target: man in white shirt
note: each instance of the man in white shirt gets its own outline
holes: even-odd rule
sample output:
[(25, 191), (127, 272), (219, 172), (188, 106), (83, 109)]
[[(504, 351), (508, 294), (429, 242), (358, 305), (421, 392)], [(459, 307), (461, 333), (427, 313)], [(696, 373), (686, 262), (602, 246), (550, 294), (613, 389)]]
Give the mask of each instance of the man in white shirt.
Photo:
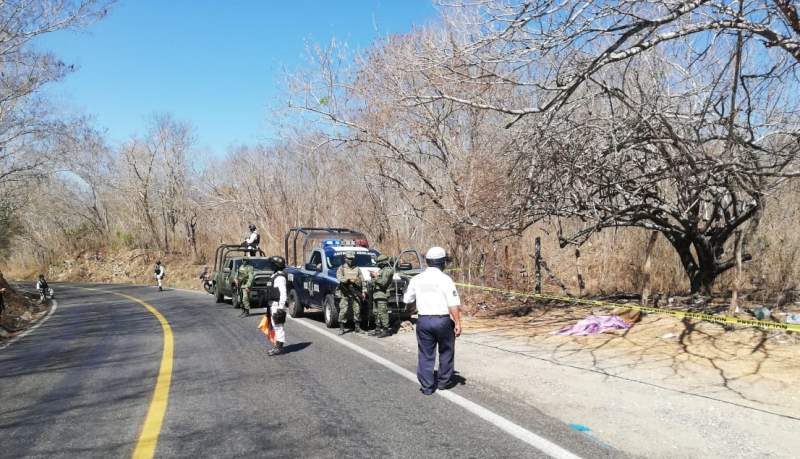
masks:
[[(432, 394), (437, 388), (442, 390), (451, 388), (454, 369), (455, 338), (461, 334), (460, 299), (452, 279), (442, 271), (446, 262), (446, 251), (440, 247), (432, 247), (426, 254), (427, 269), (411, 279), (403, 298), (404, 303), (416, 302), (418, 316), (416, 331), (418, 346), (418, 357), (417, 376), (421, 386), (420, 391), (426, 395)], [(434, 379), (434, 370), (437, 348), (439, 356), (438, 378)]]

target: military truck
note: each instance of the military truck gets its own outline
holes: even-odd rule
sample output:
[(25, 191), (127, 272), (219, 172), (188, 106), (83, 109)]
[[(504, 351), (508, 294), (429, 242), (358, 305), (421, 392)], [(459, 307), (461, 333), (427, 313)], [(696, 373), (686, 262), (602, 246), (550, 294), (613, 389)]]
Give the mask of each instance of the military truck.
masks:
[[(338, 326), (338, 308), (339, 298), (337, 288), (336, 270), (344, 263), (344, 254), (349, 252), (355, 254), (355, 264), (361, 271), (363, 279), (367, 281), (367, 291), (372, 292), (372, 278), (370, 273), (379, 271), (374, 259), (380, 254), (377, 250), (370, 248), (367, 239), (363, 233), (346, 228), (323, 228), (301, 227), (289, 229), (285, 237), (285, 256), (288, 266), (286, 270), (288, 285), (287, 310), (292, 317), (301, 317), (306, 310), (315, 309), (323, 311), (325, 325), (329, 328)], [(390, 291), (389, 310), (390, 320), (401, 320), (410, 317), (412, 312), (402, 300), (402, 296), (409, 277), (414, 275), (422, 269), (422, 259), (414, 249), (407, 249), (397, 259), (395, 280)], [(361, 303), (362, 325), (366, 328), (371, 320), (371, 296)], [(417, 268), (411, 263), (402, 261), (403, 257), (409, 257), (416, 254)]]
[(217, 303), (222, 303), (226, 296), (232, 298), (232, 303), (235, 308), (242, 307), (240, 300), (239, 288), (235, 281), (243, 260), (247, 259), (254, 269), (254, 280), (250, 290), (250, 303), (252, 308), (244, 311), (248, 316), (253, 308), (266, 309), (267, 294), (271, 288), (271, 276), (275, 271), (275, 267), (269, 258), (259, 248), (255, 257), (248, 256), (250, 249), (241, 245), (220, 245), (217, 249), (215, 255), (214, 272), (212, 280), (212, 291)]

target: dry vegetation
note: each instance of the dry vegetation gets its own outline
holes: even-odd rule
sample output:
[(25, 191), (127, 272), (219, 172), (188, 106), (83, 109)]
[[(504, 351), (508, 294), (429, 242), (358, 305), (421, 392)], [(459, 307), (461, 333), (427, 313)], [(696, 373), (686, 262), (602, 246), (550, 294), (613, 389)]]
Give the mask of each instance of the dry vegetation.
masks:
[[(187, 283), (218, 244), (242, 241), (247, 223), (256, 223), (268, 253), (282, 253), (284, 232), (293, 225), (353, 226), (365, 232), (380, 250), (394, 253), (407, 246), (443, 245), (450, 250), (466, 281), (530, 288), (533, 269), (533, 237), (542, 236), (544, 260), (571, 295), (640, 291), (645, 246), (652, 231), (658, 232), (652, 275), (654, 292), (714, 291), (724, 297), (734, 283), (735, 239), (742, 239), (744, 263), (740, 286), (751, 300), (787, 302), (800, 274), (800, 237), (794, 227), (800, 213), (800, 189), (792, 179), (798, 175), (798, 77), (800, 23), (792, 3), (765, 0), (740, 2), (738, 12), (718, 3), (621, 0), (593, 4), (480, 1), (442, 7), (438, 21), (403, 35), (388, 36), (357, 54), (336, 43), (309, 49), (309, 65), (287, 76), (286, 96), (291, 102), (274, 116), (283, 139), (269, 144), (241, 146), (220, 157), (204, 157), (196, 150), (192, 125), (166, 114), (153, 115), (147, 134), (112, 146), (87, 121), (54, 119), (47, 132), (31, 131), (26, 139), (7, 138), (0, 162), (0, 250), (9, 273), (27, 277), (41, 270), (64, 279), (149, 280), (129, 258), (165, 257)], [(87, 1), (59, 3), (62, 15), (31, 17), (44, 30), (80, 25), (103, 14), (102, 5)], [(119, 262), (121, 273), (64, 269), (89, 255)], [(42, 83), (59, 79), (50, 68), (31, 64), (30, 72), (45, 72)], [(41, 104), (34, 86), (18, 99)], [(545, 274), (546, 290), (562, 290)], [(30, 52), (23, 40), (15, 45), (18, 54)], [(1, 117), (20, 108), (2, 105)], [(51, 22), (66, 15), (72, 22)]]

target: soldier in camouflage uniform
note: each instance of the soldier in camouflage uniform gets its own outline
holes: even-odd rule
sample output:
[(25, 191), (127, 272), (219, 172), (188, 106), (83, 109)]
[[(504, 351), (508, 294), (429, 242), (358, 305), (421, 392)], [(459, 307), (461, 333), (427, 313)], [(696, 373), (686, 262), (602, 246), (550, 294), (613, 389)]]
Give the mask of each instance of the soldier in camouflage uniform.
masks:
[(244, 258), (237, 273), (238, 295), (239, 293), (240, 304), (242, 308), (241, 316), (247, 315), (250, 308), (250, 291), (254, 278), (254, 270), (248, 259)]
[(355, 255), (351, 252), (346, 252), (345, 257), (346, 263), (342, 265), (337, 269), (336, 276), (339, 283), (338, 290), (340, 295), (339, 310), (339, 315), (340, 335), (345, 333), (345, 323), (352, 311), (354, 326), (355, 333), (362, 333), (360, 325), (360, 309), (361, 305), (360, 300), (366, 296), (365, 284), (362, 280), (360, 270), (354, 265)]
[(373, 281), (373, 292), (372, 296), (373, 306), (373, 311), (375, 319), (375, 328), (369, 335), (381, 338), (390, 336), (388, 308), (388, 292), (393, 280), (394, 271), (389, 262), (389, 257), (385, 255), (379, 255), (376, 260), (377, 264), (380, 269), (379, 273), (372, 273)]

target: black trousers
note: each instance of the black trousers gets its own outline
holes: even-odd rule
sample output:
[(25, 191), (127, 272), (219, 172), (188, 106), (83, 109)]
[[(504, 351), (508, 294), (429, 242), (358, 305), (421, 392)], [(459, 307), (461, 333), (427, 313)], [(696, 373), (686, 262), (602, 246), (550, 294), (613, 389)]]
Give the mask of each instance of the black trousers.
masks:
[[(416, 331), (418, 346), (418, 357), (417, 376), (423, 393), (430, 394), (437, 388), (445, 388), (453, 376), (454, 368), (455, 333), (453, 320), (448, 316), (418, 316)], [(434, 368), (437, 349), (439, 357), (438, 377), (434, 381)]]

